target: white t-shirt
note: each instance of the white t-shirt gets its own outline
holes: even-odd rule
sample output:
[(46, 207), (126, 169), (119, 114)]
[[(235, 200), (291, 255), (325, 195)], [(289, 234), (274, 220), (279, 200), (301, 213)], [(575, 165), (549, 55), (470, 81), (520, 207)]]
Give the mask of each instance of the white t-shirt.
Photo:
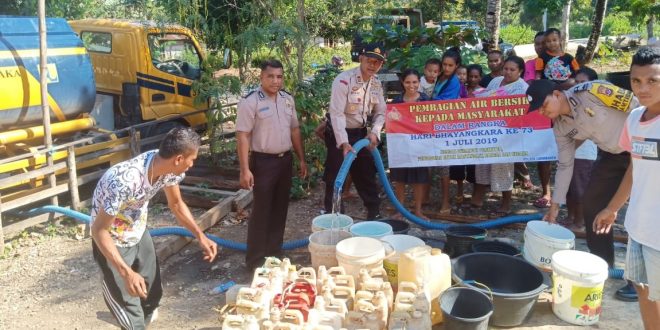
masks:
[(587, 139), (576, 149), (575, 158), (575, 159), (592, 160), (596, 160), (597, 158), (597, 147), (594, 142), (588, 139)]
[(660, 141), (660, 116), (645, 122), (640, 122), (646, 108), (640, 107), (633, 110), (628, 117), (620, 138), (620, 146), (631, 153), (633, 168), (633, 180), (630, 200), (625, 219), (625, 226), (628, 233), (634, 240), (656, 250), (660, 250), (660, 223), (657, 215), (660, 211), (660, 205), (657, 200), (660, 195), (660, 156), (658, 152)]
[(146, 228), (148, 208), (149, 201), (162, 187), (175, 185), (182, 181), (185, 175), (178, 176), (172, 173), (159, 177), (152, 186), (147, 177), (149, 169), (158, 150), (151, 150), (113, 166), (101, 177), (95, 189), (92, 202), (91, 217), (92, 224), (102, 206), (106, 213), (115, 217), (114, 221), (109, 229), (109, 233), (117, 246), (128, 247), (136, 245), (142, 237)]
[(423, 75), (420, 80), (419, 90), (417, 90), (421, 93), (424, 93), (427, 97), (427, 98), (431, 99), (434, 91), (435, 86), (435, 82), (431, 83), (427, 82), (427, 80)]

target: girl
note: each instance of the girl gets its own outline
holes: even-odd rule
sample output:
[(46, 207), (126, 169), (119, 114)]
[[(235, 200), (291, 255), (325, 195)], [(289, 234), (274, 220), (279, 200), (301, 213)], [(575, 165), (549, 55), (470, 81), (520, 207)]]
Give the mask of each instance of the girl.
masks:
[(467, 87), (467, 91), (468, 97), (475, 97), (475, 92), (478, 92), (484, 89), (479, 84), (483, 77), (483, 70), (481, 65), (476, 64), (472, 64), (467, 67), (468, 74)]
[(466, 98), (467, 96), (467, 89), (466, 87), (468, 74), (467, 72), (467, 68), (464, 66), (459, 66), (457, 70), (456, 69), (456, 74), (459, 80), (460, 84), (460, 90), (459, 94), (461, 98)]
[[(405, 184), (412, 184), (414, 192), (414, 201), (415, 207), (414, 214), (423, 219), (429, 220), (422, 212), (422, 205), (426, 189), (430, 181), (429, 167), (418, 167), (416, 168), (391, 168), (390, 171), (397, 199), (403, 204), (405, 203)], [(403, 94), (395, 98), (391, 103), (407, 103), (427, 101), (428, 99), (425, 94), (419, 92), (420, 80), (420, 73), (414, 69), (407, 69), (402, 72), (400, 79), (403, 89)]]
[[(502, 202), (496, 212), (489, 215), (492, 217), (502, 217), (508, 215), (511, 210), (512, 193), (514, 174), (514, 163), (504, 163), (502, 164), (484, 164), (476, 165), (476, 179), (475, 190), (471, 205), (476, 208), (482, 208), (486, 186), (490, 185), (491, 191), (498, 192), (502, 192)], [(522, 79), (525, 64), (522, 58), (515, 56), (510, 56), (505, 61), (503, 71), (503, 76), (494, 78), (489, 84), (486, 90), (478, 94), (478, 97), (513, 95), (525, 94), (528, 86), (526, 82)]]
[[(461, 64), (461, 56), (456, 46), (446, 51), (443, 55), (441, 60), (442, 64), (442, 73), (437, 82), (435, 87), (433, 100), (452, 100), (460, 98), (460, 88), (461, 84), (456, 73), (458, 68)], [(445, 166), (441, 166), (440, 169), (442, 196), (442, 202), (440, 212), (440, 214), (449, 214), (451, 210), (451, 206), (449, 200), (449, 188), (450, 182), (449, 171), (449, 167)]]
[(545, 51), (536, 60), (536, 79), (548, 79), (557, 83), (564, 83), (569, 82), (569, 79), (573, 78), (579, 69), (579, 65), (572, 55), (563, 52), (561, 40), (561, 32), (555, 28), (549, 28), (544, 35), (544, 39)]

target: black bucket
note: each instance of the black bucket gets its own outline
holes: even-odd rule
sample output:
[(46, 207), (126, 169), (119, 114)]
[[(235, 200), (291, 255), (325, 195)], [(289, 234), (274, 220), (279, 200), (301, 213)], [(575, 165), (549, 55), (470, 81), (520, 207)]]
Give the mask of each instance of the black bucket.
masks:
[(507, 243), (502, 242), (498, 241), (477, 241), (472, 244), (471, 249), (472, 252), (490, 252), (503, 254), (513, 256), (520, 254), (520, 251), (514, 246)]
[(447, 239), (445, 247), (445, 252), (452, 258), (454, 258), (471, 252), (471, 245), (476, 241), (480, 241), (486, 238), (487, 230), (473, 226), (465, 225), (449, 226), (445, 231)]
[[(530, 316), (540, 293), (548, 287), (544, 283), (543, 273), (535, 267), (522, 259), (498, 253), (481, 252), (467, 254), (460, 257), (453, 263), (452, 270), (454, 280), (465, 286), (478, 290), (486, 294), (492, 291), (494, 311), (490, 319), (490, 325), (504, 327), (511, 327), (520, 325)], [(482, 288), (484, 284), (488, 289)]]
[(493, 305), (489, 297), (485, 294), (479, 291), (470, 288), (462, 287), (453, 287), (444, 291), (440, 297), (439, 302), (443, 317), (444, 329), (472, 330), (487, 330), (489, 319), (493, 311)]
[(631, 90), (630, 71), (626, 71), (624, 72), (610, 72), (606, 74), (606, 79), (613, 84), (619, 87), (629, 90)]
[(392, 227), (393, 234), (407, 234), (410, 228), (410, 224), (408, 222), (400, 220), (384, 219), (386, 220), (377, 220), (375, 221), (382, 222), (388, 224)]

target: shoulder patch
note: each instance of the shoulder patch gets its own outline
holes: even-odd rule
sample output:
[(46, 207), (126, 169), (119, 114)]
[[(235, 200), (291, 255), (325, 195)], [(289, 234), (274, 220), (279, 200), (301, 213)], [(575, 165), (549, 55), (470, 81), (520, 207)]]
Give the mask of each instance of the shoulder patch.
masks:
[(258, 95), (261, 100), (262, 98), (262, 100), (266, 98), (265, 94), (261, 91), (258, 91)]
[(242, 98), (247, 98), (256, 92), (256, 90), (253, 90), (249, 92)]
[(590, 87), (589, 92), (605, 105), (616, 110), (624, 112), (630, 111), (630, 105), (633, 99), (633, 93), (627, 90), (608, 83), (602, 83), (598, 82), (593, 84)]
[(349, 85), (348, 81), (344, 80), (339, 80), (339, 82), (347, 86)]
[(292, 94), (287, 91), (283, 89), (280, 90), (280, 95), (285, 96), (292, 96)]

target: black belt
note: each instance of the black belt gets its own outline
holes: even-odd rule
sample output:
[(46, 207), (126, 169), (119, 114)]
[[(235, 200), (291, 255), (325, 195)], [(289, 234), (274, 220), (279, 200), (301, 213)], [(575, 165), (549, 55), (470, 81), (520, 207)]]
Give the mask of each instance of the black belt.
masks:
[(253, 156), (265, 158), (281, 158), (290, 154), (291, 153), (290, 150), (284, 152), (275, 154), (252, 151), (251, 154)]

